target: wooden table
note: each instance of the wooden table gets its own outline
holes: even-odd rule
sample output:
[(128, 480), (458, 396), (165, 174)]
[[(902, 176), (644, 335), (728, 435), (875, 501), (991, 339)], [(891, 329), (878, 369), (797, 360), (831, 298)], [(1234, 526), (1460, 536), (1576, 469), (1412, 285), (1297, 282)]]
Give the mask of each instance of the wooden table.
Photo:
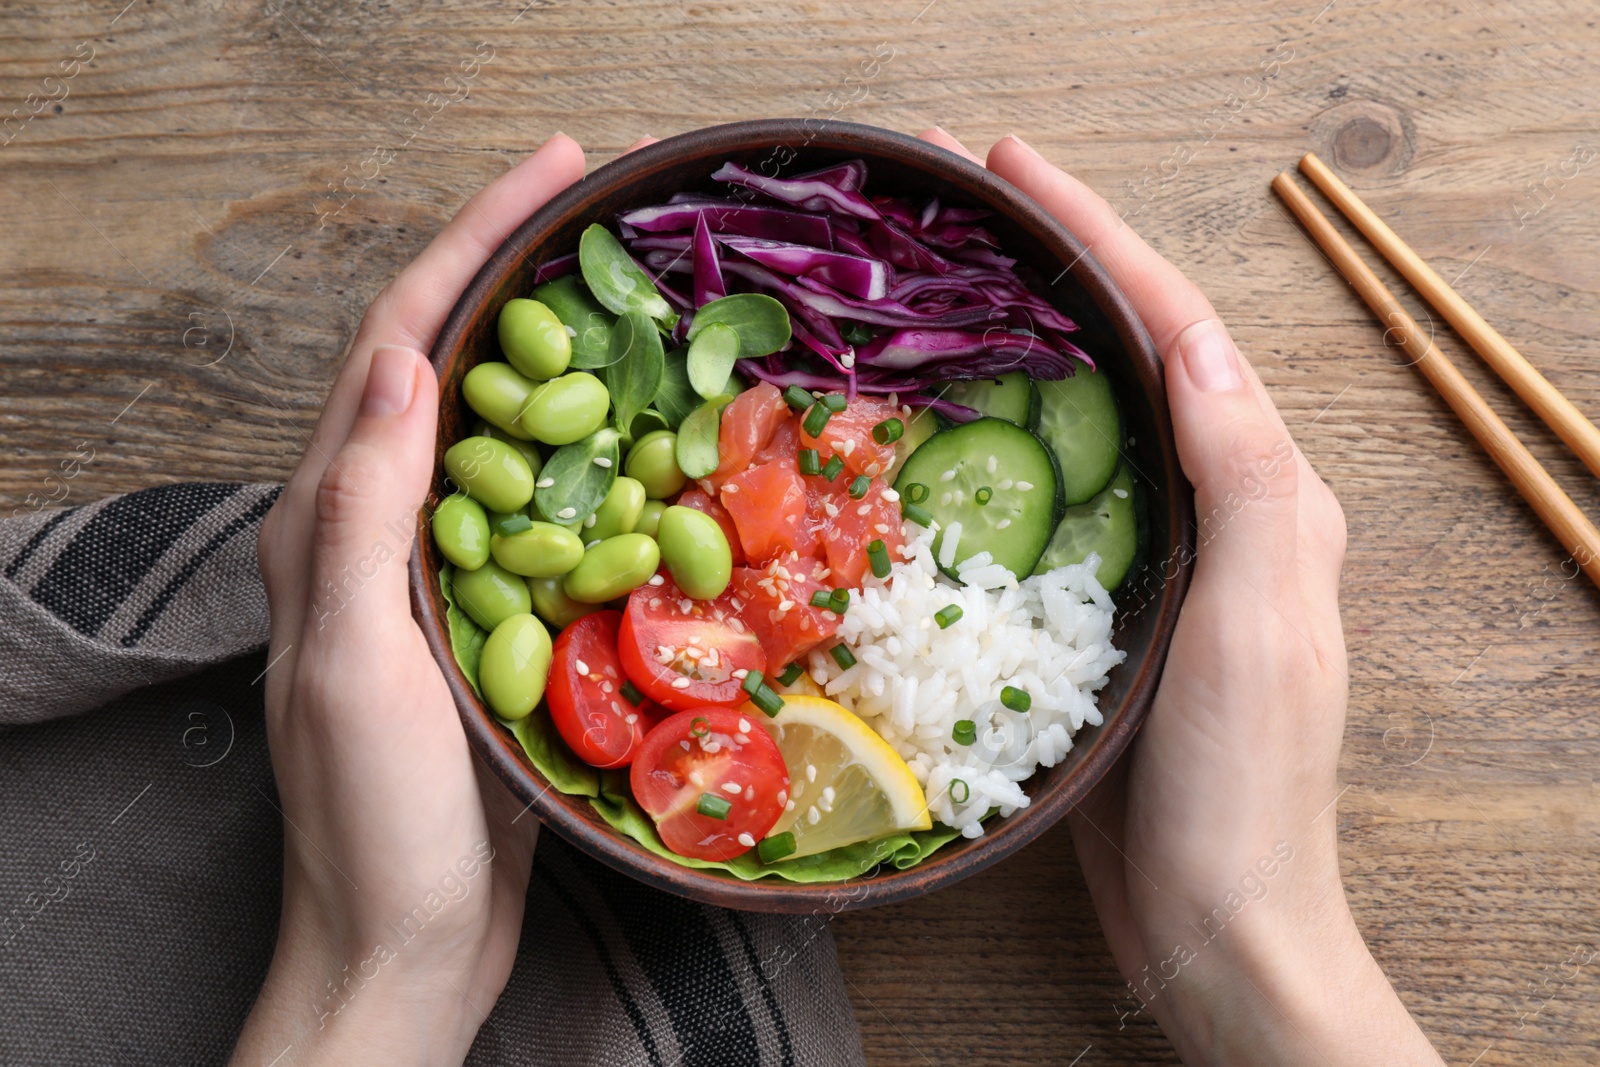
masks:
[[(66, 486), (69, 502), (178, 479), (283, 479), (302, 449), (339, 355), (369, 300), (472, 192), (558, 128), (580, 139), (598, 165), (638, 137), (773, 113), (830, 115), (913, 131), (938, 122), (979, 150), (1012, 129), (1102, 191), (1211, 295), (1350, 520), (1345, 605), (1352, 688), (1338, 808), (1348, 889), (1361, 926), (1404, 999), (1451, 1064), (1591, 1063), (1600, 1020), (1595, 888), (1600, 600), (1440, 402), (1384, 345), (1368, 314), (1266, 192), (1269, 177), (1315, 149), (1583, 409), (1600, 416), (1591, 334), (1600, 308), (1600, 169), (1594, 105), (1600, 86), (1595, 8), (1584, 0), (1505, 2), (1054, 3), (959, 0), (644, 3), (531, 0), (455, 5), (222, 0), (211, 14), (159, 0), (11, 4), (0, 44), (0, 112), (16, 107), (1, 139), (0, 421), (6, 443), (0, 503), (22, 509), (60, 491), (44, 480), (83, 447), (94, 456)], [(1120, 988), (1062, 827), (1007, 864), (933, 898), (836, 920), (839, 950), (873, 1064), (1171, 1063), (1175, 1056), (1149, 1021), (1117, 1022)], [(1600, 516), (1597, 485), (1441, 325), (1442, 344), (1581, 505)], [(433, 116), (424, 102), (471, 56), (481, 60), (468, 95)], [(869, 82), (845, 82), (873, 53), (892, 56)], [(388, 167), (363, 166), (378, 145), (404, 145)]]

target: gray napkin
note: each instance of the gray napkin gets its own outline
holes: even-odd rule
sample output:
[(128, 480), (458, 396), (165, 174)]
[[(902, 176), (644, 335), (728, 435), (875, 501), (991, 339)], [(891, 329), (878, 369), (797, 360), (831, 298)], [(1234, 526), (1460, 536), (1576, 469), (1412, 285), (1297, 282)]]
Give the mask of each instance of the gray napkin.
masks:
[[(279, 909), (281, 824), (266, 748), (260, 696), (268, 613), (255, 559), (256, 528), (279, 491), (272, 485), (179, 484), (76, 507), (0, 519), (0, 1007), (0, 1064), (187, 1064), (224, 1062), (270, 959)], [(508, 987), (483, 1024), (468, 1064), (750, 1067), (864, 1063), (825, 916), (782, 917), (731, 912), (663, 895), (595, 863), (547, 832), (537, 850), (522, 942)], [(307, 990), (307, 1012), (326, 1011), (321, 991)]]

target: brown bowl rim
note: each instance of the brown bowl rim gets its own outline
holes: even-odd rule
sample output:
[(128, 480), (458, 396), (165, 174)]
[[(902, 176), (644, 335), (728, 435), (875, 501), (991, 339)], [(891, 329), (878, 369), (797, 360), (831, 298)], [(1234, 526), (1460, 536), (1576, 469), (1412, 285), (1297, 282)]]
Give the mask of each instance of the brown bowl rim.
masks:
[(620, 833), (575, 811), (587, 798), (560, 794), (534, 769), (516, 741), (488, 712), (456, 664), (449, 640), (442, 595), (423, 553), (429, 537), (426, 516), (419, 511), (416, 540), (409, 562), (413, 614), (451, 690), (473, 751), (542, 822), (588, 855), (646, 884), (696, 901), (754, 911), (821, 913), (899, 902), (959, 881), (1014, 853), (1058, 821), (1100, 781), (1130, 745), (1153, 700), (1193, 565), (1193, 495), (1179, 465), (1165, 393), (1163, 365), (1143, 324), (1127, 298), (1090, 251), (1070, 230), (1010, 183), (962, 157), (897, 131), (841, 121), (780, 118), (743, 121), (698, 129), (651, 144), (608, 162), (540, 207), (499, 246), (456, 302), (430, 353), (430, 362), (441, 378), (448, 361), (505, 276), (526, 257), (540, 234), (574, 213), (593, 213), (593, 205), (607, 195), (687, 156), (708, 156), (795, 145), (889, 157), (957, 186), (964, 194), (1010, 216), (1048, 247), (1060, 247), (1069, 272), (1111, 324), (1155, 413), (1168, 489), (1166, 559), (1172, 565), (1154, 605), (1157, 616), (1149, 649), (1118, 708), (1111, 712), (1070, 775), (1014, 816), (992, 822), (978, 843), (954, 854), (941, 851), (911, 869), (878, 871), (842, 882), (799, 884), (773, 878), (747, 882), (718, 872), (685, 867), (656, 855)]

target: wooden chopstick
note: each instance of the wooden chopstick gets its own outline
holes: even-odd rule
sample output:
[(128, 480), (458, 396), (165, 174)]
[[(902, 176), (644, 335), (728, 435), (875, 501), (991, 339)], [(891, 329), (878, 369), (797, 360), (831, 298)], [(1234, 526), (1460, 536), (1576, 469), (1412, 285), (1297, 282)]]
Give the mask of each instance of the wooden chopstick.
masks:
[(1524, 401), (1596, 475), (1600, 477), (1600, 429), (1587, 418), (1423, 260), (1313, 153), (1306, 153), (1298, 167), (1367, 238)]
[(1294, 181), (1287, 171), (1275, 177), (1271, 185), (1335, 266), (1390, 331), (1397, 333), (1403, 350), (1454, 411), (1573, 558), (1596, 585), (1600, 587), (1600, 533), (1464, 377), (1396, 301), (1384, 285)]

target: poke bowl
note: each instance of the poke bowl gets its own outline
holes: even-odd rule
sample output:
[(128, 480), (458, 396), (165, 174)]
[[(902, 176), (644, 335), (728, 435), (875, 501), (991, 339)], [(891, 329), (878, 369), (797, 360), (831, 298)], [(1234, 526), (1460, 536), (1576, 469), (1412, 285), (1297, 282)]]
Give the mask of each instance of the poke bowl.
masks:
[(1160, 362), (1137, 315), (1088, 248), (1036, 203), (980, 166), (912, 137), (864, 125), (779, 119), (715, 126), (654, 143), (604, 165), (535, 212), (491, 257), (454, 307), (429, 357), (442, 384), (435, 476), (410, 563), (413, 612), (452, 691), (473, 750), (545, 825), (589, 855), (647, 884), (702, 902), (760, 911), (830, 911), (906, 900), (973, 874), (1033, 840), (1081, 800), (1130, 744), (1154, 696), (1193, 562), (1192, 492), (1177, 463)]

